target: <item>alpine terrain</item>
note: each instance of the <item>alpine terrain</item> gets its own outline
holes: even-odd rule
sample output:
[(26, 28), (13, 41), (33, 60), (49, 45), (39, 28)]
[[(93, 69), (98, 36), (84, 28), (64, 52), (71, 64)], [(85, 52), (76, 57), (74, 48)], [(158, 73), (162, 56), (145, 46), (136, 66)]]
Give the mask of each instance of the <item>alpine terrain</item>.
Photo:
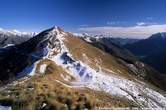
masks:
[(19, 44), (26, 41), (35, 35), (37, 34), (35, 33), (30, 33), (24, 32), (20, 32), (16, 30), (5, 30), (0, 28), (0, 47), (3, 47), (9, 45), (7, 46), (15, 44)]
[(150, 36), (149, 38), (137, 41), (137, 42), (131, 44), (127, 44), (123, 47), (125, 47), (129, 50), (135, 55), (139, 58), (146, 63), (150, 65), (161, 73), (165, 74), (166, 72), (165, 68), (166, 62), (166, 33), (164, 32), (160, 32), (162, 33), (157, 33)]
[(66, 32), (62, 29), (58, 27), (53, 27), (38, 34), (26, 41), (21, 43), (4, 47), (0, 49), (0, 86), (0, 109), (5, 110), (94, 110), (98, 108), (107, 107), (113, 108), (120, 107), (124, 107), (153, 108), (166, 108), (166, 77), (164, 77), (151, 67), (138, 60), (134, 55), (124, 48), (111, 42), (110, 45), (106, 45), (104, 39), (87, 36), (77, 36), (69, 32)]

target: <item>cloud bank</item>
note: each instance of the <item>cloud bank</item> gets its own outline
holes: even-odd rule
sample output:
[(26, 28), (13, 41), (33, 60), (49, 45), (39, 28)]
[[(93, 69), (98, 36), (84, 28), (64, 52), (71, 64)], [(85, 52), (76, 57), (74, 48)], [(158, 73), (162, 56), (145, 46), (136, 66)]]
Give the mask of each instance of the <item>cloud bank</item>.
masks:
[(166, 24), (159, 24), (145, 25), (145, 23), (140, 23), (134, 26), (124, 27), (117, 26), (119, 27), (110, 26), (106, 26), (92, 27), (83, 27), (78, 29), (80, 30), (78, 31), (87, 33), (92, 34), (101, 34), (110, 36), (114, 37), (129, 38), (136, 38), (141, 39), (146, 38), (155, 33), (162, 32), (166, 32)]

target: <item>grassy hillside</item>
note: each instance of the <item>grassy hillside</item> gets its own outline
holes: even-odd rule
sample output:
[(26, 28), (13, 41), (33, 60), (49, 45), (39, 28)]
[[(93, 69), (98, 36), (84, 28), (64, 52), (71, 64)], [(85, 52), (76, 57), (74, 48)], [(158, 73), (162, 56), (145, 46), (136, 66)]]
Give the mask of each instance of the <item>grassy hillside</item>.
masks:
[[(12, 110), (83, 110), (84, 108), (93, 109), (96, 107), (100, 106), (100, 107), (104, 106), (111, 107), (123, 107), (136, 106), (134, 103), (127, 100), (122, 99), (110, 96), (103, 92), (93, 91), (89, 89), (85, 88), (70, 88), (56, 81), (58, 80), (66, 84), (68, 83), (70, 86), (69, 82), (65, 82), (64, 80), (60, 78), (60, 74), (67, 74), (63, 69), (58, 66), (53, 62), (47, 59), (46, 59), (44, 60), (43, 60), (38, 63), (36, 69), (37, 67), (36, 73), (39, 73), (39, 68), (42, 64), (46, 64), (48, 65), (46, 71), (43, 75), (39, 74), (36, 75), (27, 80), (8, 87), (0, 92), (0, 103), (1, 105), (5, 105), (12, 106)], [(74, 80), (73, 77), (72, 80)]]
[[(166, 78), (161, 76), (159, 73), (149, 66), (139, 61), (134, 62), (136, 63), (131, 64), (128, 63), (118, 58), (117, 57), (103, 51), (103, 50), (91, 45), (92, 44), (90, 44), (79, 38), (70, 33), (67, 33), (66, 37), (65, 35), (65, 43), (70, 52), (71, 52), (72, 56), (73, 57), (77, 60), (79, 60), (89, 65), (93, 68), (99, 71), (103, 71), (109, 74), (115, 74), (115, 75), (124, 77), (130, 80), (136, 81), (140, 80), (145, 82), (150, 85), (151, 85), (152, 88), (156, 88), (159, 92), (161, 88), (162, 89), (165, 90)], [(133, 71), (134, 68), (136, 68), (136, 71)], [(129, 67), (129, 65), (133, 66), (131, 67)]]

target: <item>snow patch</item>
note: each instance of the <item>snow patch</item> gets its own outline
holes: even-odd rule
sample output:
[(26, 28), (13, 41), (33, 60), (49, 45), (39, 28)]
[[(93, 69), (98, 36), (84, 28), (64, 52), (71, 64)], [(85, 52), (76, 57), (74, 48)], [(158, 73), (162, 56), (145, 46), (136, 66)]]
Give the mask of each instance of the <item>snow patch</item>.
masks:
[(92, 42), (90, 38), (91, 37), (84, 37), (84, 40), (87, 42)]
[(12, 110), (11, 106), (1, 106), (0, 104), (0, 110)]
[(41, 65), (40, 66), (40, 73), (43, 74), (44, 74), (46, 70), (47, 64), (43, 64)]
[(45, 103), (43, 103), (41, 108), (43, 108), (48, 105)]
[(65, 74), (64, 76), (64, 74), (60, 74), (61, 77), (66, 81), (70, 81), (71, 79), (71, 77), (70, 76)]
[(8, 44), (3, 47), (4, 48), (11, 47), (15, 45), (16, 44)]
[(68, 72), (69, 73), (73, 76), (79, 81), (84, 81), (82, 82), (86, 81), (89, 81), (91, 79), (92, 75), (92, 74), (91, 70), (87, 69), (87, 67), (82, 64), (84, 63), (74, 61), (74, 60), (67, 55), (67, 53), (62, 53), (64, 54), (57, 54), (59, 55), (52, 57), (54, 58), (50, 60), (52, 60), (58, 65), (59, 65), (66, 69)]
[(129, 99), (133, 101), (143, 107), (166, 107), (166, 97), (165, 97), (159, 93), (149, 88), (148, 87), (148, 86), (133, 82), (129, 80), (125, 79), (124, 78), (112, 75), (106, 75), (103, 73), (95, 73), (94, 71), (93, 76), (93, 78), (91, 82), (87, 87), (88, 87), (95, 90), (104, 91), (111, 94), (112, 95), (120, 97)]

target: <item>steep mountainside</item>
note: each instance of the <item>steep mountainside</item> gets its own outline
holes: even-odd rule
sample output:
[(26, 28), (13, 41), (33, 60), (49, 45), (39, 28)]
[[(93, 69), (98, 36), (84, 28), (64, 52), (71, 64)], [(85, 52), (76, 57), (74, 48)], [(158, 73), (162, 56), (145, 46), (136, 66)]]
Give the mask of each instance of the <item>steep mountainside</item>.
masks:
[(112, 54), (112, 55), (120, 58), (126, 61), (127, 62), (135, 62), (137, 60), (135, 56), (130, 53), (127, 49), (123, 48), (123, 46), (119, 45), (111, 38), (103, 37), (93, 37), (86, 35), (85, 35), (81, 37), (84, 40), (93, 45), (97, 47), (98, 48), (99, 48), (108, 53)]
[(132, 44), (128, 44), (124, 46), (134, 54), (144, 61), (146, 63), (150, 65), (156, 69), (160, 72), (162, 73), (166, 73), (166, 69), (165, 69), (164, 65), (166, 65), (165, 52), (166, 54), (166, 34), (164, 33), (156, 33), (158, 34), (153, 34), (152, 36), (147, 39), (143, 40), (141, 40)]
[[(63, 110), (95, 109), (95, 107), (166, 107), (166, 97), (164, 97), (166, 80), (149, 67), (136, 59), (131, 62), (117, 55), (122, 55), (120, 54), (113, 54), (115, 49), (112, 54), (96, 45), (99, 42), (92, 42), (86, 39), (77, 37), (71, 33), (65, 32), (58, 27), (54, 27), (45, 31), (44, 31), (27, 41), (21, 44), (8, 47), (1, 51), (0, 65), (1, 73), (1, 78), (2, 84), (9, 82), (11, 83), (1, 87), (0, 90), (0, 103), (2, 107), (6, 105), (14, 110), (60, 110), (65, 109)], [(120, 48), (115, 46), (117, 50)], [(110, 49), (111, 47), (105, 47)], [(16, 80), (13, 82), (10, 81)]]
[(132, 75), (133, 73), (137, 76), (149, 81), (150, 82), (160, 87), (165, 89), (165, 76), (161, 75), (156, 71), (152, 68), (145, 64), (144, 64), (140, 61), (133, 55), (127, 50), (123, 47), (119, 45), (116, 44), (110, 40), (110, 41), (102, 37), (100, 38), (96, 38), (85, 35), (81, 37), (83, 40), (96, 47), (107, 53), (108, 53), (114, 56), (118, 62), (122, 64), (131, 71), (132, 71)]
[(147, 57), (141, 59), (144, 61), (144, 62), (150, 65), (156, 69), (157, 70), (164, 74), (166, 73), (165, 64), (166, 66), (166, 56), (165, 58), (166, 54), (166, 51), (162, 51), (164, 52), (156, 53), (152, 54)]

